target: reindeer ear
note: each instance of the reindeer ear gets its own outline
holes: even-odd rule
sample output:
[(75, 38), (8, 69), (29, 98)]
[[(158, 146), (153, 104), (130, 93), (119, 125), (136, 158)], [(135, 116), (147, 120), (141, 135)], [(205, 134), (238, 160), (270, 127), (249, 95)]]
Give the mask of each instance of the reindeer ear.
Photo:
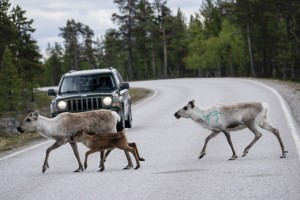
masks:
[(39, 114), (39, 111), (34, 111), (36, 112), (32, 112), (34, 113), (32, 114), (35, 119), (37, 119)]
[(194, 108), (195, 105), (194, 104), (195, 101), (193, 100), (188, 103), (191, 105), (191, 108)]

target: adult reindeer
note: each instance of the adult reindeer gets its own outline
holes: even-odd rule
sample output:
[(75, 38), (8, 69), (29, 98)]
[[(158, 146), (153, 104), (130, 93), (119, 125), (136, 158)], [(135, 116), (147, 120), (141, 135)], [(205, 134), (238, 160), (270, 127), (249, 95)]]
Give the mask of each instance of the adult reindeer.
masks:
[(253, 102), (239, 103), (231, 105), (225, 105), (219, 104), (206, 108), (196, 107), (194, 99), (185, 106), (173, 115), (178, 119), (181, 117), (186, 118), (190, 118), (199, 124), (204, 128), (212, 131), (212, 133), (206, 138), (204, 146), (200, 154), (199, 159), (200, 159), (206, 155), (206, 148), (208, 141), (216, 136), (221, 132), (224, 133), (231, 148), (233, 153), (232, 157), (228, 160), (233, 160), (237, 158), (237, 156), (232, 143), (230, 135), (230, 131), (235, 131), (247, 128), (254, 133), (255, 137), (251, 143), (246, 147), (242, 156), (246, 156), (250, 149), (257, 141), (262, 135), (257, 128), (260, 127), (268, 131), (273, 133), (277, 138), (281, 147), (282, 153), (281, 158), (285, 158), (287, 151), (286, 151), (282, 141), (278, 130), (271, 126), (268, 113), (269, 107), (267, 103), (263, 102)]
[[(67, 143), (70, 143), (78, 162), (79, 166), (75, 172), (83, 171), (83, 166), (80, 159), (76, 142), (70, 140), (72, 133), (85, 132), (90, 133), (90, 132), (99, 134), (103, 133), (112, 132), (110, 133), (116, 132), (116, 125), (120, 118), (118, 114), (114, 111), (102, 109), (103, 110), (99, 110), (77, 113), (62, 113), (54, 118), (47, 118), (38, 114), (37, 112), (33, 112), (29, 114), (19, 126), (17, 129), (20, 133), (32, 131), (36, 131), (43, 136), (54, 139), (55, 143), (46, 150), (46, 155), (44, 163), (42, 169), (43, 174), (49, 166), (48, 162), (48, 158), (51, 151)], [(125, 152), (128, 162), (128, 168), (133, 166), (130, 165), (131, 161), (128, 152)]]

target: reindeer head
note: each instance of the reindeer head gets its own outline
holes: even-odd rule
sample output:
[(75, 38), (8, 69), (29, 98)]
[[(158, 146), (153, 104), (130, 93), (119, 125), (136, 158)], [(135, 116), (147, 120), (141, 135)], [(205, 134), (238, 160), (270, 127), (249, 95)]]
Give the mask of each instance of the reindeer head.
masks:
[(24, 122), (21, 122), (17, 129), (20, 133), (24, 133), (26, 131), (34, 131), (35, 129), (36, 124), (38, 117), (38, 112), (32, 112), (22, 121)]
[(191, 101), (185, 106), (179, 110), (173, 115), (178, 119), (181, 117), (186, 118), (190, 118), (192, 109), (195, 107), (194, 103), (195, 101), (193, 100)]

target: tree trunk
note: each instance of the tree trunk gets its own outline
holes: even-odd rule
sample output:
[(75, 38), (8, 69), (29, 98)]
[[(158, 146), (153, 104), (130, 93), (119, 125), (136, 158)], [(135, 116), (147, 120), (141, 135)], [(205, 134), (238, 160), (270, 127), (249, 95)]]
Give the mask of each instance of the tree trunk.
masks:
[(134, 78), (132, 76), (132, 50), (131, 45), (129, 42), (130, 47), (129, 45), (128, 54), (128, 65), (129, 79), (130, 79)]
[(163, 26), (163, 44), (164, 58), (164, 77), (167, 78), (167, 70), (168, 72), (167, 63), (167, 45), (166, 43), (165, 30)]
[(252, 53), (252, 49), (250, 35), (250, 27), (248, 23), (247, 26), (247, 37), (248, 41), (249, 55), (251, 68), (252, 76), (255, 77), (256, 77), (254, 66), (253, 58)]
[(152, 48), (152, 71), (153, 75), (152, 73), (153, 78), (156, 78), (156, 71), (155, 60), (155, 56), (154, 52), (155, 54), (154, 49), (154, 45)]

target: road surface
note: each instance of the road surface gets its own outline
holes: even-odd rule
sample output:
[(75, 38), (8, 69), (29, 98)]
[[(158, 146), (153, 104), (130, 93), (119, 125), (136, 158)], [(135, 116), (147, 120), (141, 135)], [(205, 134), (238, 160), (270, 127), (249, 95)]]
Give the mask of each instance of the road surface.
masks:
[[(133, 127), (127, 131), (129, 141), (136, 142), (141, 155), (147, 160), (141, 163), (141, 168), (137, 170), (121, 170), (127, 163), (124, 153), (119, 150), (114, 150), (107, 159), (105, 172), (98, 172), (99, 153), (90, 155), (87, 170), (80, 173), (72, 173), (78, 166), (70, 146), (68, 144), (52, 152), (49, 159), (50, 168), (43, 174), (42, 167), (46, 149), (51, 145), (53, 141), (0, 160), (0, 200), (19, 200), (98, 199), (120, 200), (124, 199), (138, 200), (169, 199), (175, 200), (190, 199), (223, 199), (227, 200), (256, 199), (270, 199), (293, 200), (300, 199), (300, 176), (299, 141), (295, 141), (298, 129), (291, 130), (291, 120), (287, 120), (285, 112), (278, 97), (269, 89), (251, 81), (239, 79), (182, 79), (151, 81), (132, 82), (130, 87), (142, 87), (149, 88), (155, 91), (152, 97), (138, 104), (133, 107)], [(231, 133), (232, 141), (239, 158), (233, 161), (227, 161), (233, 155), (224, 135), (220, 134), (208, 144), (206, 156), (200, 160), (198, 158), (205, 139), (210, 133), (189, 119), (177, 119), (173, 116), (175, 112), (194, 99), (197, 105), (204, 107), (219, 103), (233, 103), (243, 101), (267, 101), (271, 107), (270, 116), (273, 125), (279, 129), (283, 141), (288, 151), (287, 158), (280, 159), (281, 151), (278, 141), (271, 133), (262, 130), (263, 135), (259, 141), (255, 144), (246, 157), (241, 157), (244, 149), (252, 140), (254, 136), (248, 129)], [(79, 143), (79, 149), (82, 161), (87, 148)]]

